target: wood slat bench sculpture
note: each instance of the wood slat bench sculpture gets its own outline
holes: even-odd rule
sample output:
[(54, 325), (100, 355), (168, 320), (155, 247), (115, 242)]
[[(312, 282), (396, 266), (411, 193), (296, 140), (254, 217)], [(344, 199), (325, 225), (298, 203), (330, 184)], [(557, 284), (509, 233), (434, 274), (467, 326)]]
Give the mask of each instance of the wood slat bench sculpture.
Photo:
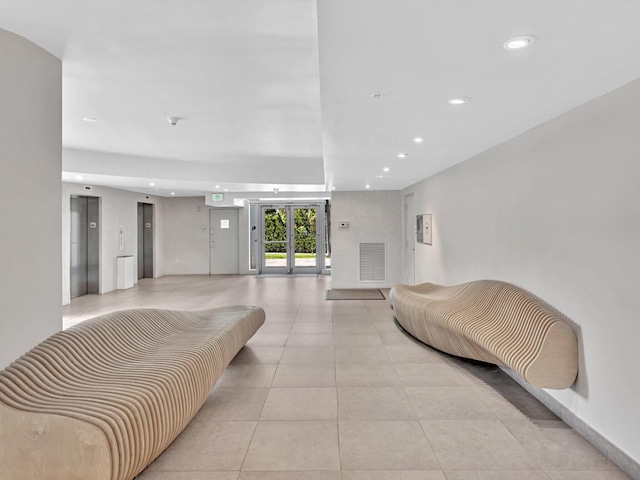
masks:
[(555, 389), (567, 388), (574, 383), (578, 368), (578, 345), (576, 336), (563, 315), (533, 295), (513, 285), (498, 281), (482, 280), (451, 287), (445, 287), (428, 283), (415, 286), (397, 285), (391, 290), (390, 297), (397, 321), (409, 333), (423, 342), (450, 354), (508, 367), (534, 386)]
[(265, 314), (260, 307), (236, 306), (198, 312), (182, 312), (150, 309), (126, 310), (97, 317), (55, 334), (31, 350), (0, 373), (0, 479), (93, 480), (131, 480), (168, 447), (186, 426), (199, 409), (227, 365), (264, 322)]

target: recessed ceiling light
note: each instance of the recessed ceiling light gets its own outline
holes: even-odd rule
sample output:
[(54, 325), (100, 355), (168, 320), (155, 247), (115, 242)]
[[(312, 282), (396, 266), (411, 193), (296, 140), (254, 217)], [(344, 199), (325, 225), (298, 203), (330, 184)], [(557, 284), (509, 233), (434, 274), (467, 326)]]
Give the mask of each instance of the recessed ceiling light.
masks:
[(388, 172), (390, 171), (389, 167), (384, 167), (383, 170), (384, 172)]
[(516, 50), (525, 48), (531, 46), (535, 41), (535, 37), (528, 35), (524, 36), (520, 36), (512, 38), (506, 41), (503, 45), (504, 48), (508, 50)]
[(423, 143), (424, 139), (423, 137), (414, 137), (413, 140), (414, 143), (418, 144)]
[(376, 178), (383, 178), (383, 175), (377, 175)]
[(366, 184), (365, 187), (366, 189), (370, 189), (370, 185), (368, 184)]
[(98, 119), (93, 117), (83, 117), (83, 121), (90, 123), (94, 123), (98, 122)]
[(224, 189), (224, 192), (228, 192), (228, 189)]
[(397, 156), (402, 159), (408, 157), (408, 154), (406, 153), (399, 153)]
[(215, 188), (218, 189), (220, 188), (220, 185), (216, 185)]
[(151, 182), (148, 184), (151, 186), (155, 186), (155, 183)]
[(467, 103), (469, 100), (469, 98), (465, 97), (453, 97), (455, 98), (450, 98), (448, 101), (449, 104), (454, 105), (459, 105)]
[(331, 190), (336, 190), (336, 188), (334, 185), (332, 188), (331, 186)]
[(76, 175), (75, 178), (77, 180), (81, 180), (84, 178), (80, 175)]

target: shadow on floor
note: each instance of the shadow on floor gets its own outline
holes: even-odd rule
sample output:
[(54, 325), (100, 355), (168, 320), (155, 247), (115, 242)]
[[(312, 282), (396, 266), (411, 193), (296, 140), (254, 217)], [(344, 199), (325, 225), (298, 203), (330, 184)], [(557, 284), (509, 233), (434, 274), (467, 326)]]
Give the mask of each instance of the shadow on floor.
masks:
[(510, 403), (533, 422), (543, 428), (571, 428), (543, 404), (533, 396), (496, 365), (468, 359), (451, 355), (436, 349), (420, 341), (405, 331), (399, 323), (394, 319), (398, 329), (417, 344), (446, 358), (451, 365), (460, 369), (483, 382)]

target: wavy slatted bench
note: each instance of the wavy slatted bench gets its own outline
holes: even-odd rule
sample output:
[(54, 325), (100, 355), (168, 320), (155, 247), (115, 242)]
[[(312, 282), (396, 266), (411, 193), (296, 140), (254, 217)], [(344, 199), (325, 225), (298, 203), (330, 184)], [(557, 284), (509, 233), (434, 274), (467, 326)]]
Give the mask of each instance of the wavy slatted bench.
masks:
[(183, 312), (149, 309), (125, 310), (97, 317), (57, 333), (37, 346), (0, 373), (0, 478), (15, 480), (32, 479), (63, 480), (132, 480), (173, 441), (197, 412), (226, 366), (264, 322), (265, 314), (260, 307), (236, 306), (198, 312)]
[(563, 315), (533, 295), (513, 285), (498, 281), (482, 280), (451, 287), (445, 287), (428, 283), (415, 286), (395, 285), (391, 291), (390, 296), (397, 320), (406, 331), (423, 342), (450, 354), (504, 366), (511, 369), (532, 385), (545, 388), (560, 389), (570, 387), (576, 379), (578, 367), (578, 346), (576, 336)]

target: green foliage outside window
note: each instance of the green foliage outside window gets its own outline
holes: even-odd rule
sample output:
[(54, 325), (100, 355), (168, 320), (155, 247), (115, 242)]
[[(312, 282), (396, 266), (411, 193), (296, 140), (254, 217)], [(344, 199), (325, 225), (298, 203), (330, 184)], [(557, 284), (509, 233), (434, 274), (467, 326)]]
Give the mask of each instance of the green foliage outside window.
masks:
[[(295, 209), (295, 218), (294, 233), (295, 249), (296, 253), (316, 253), (316, 214), (315, 209)], [(265, 213), (265, 240), (268, 242), (278, 241), (284, 243), (266, 243), (266, 253), (274, 252), (286, 252), (286, 241), (287, 237), (286, 226), (286, 210), (282, 209), (268, 209)]]

